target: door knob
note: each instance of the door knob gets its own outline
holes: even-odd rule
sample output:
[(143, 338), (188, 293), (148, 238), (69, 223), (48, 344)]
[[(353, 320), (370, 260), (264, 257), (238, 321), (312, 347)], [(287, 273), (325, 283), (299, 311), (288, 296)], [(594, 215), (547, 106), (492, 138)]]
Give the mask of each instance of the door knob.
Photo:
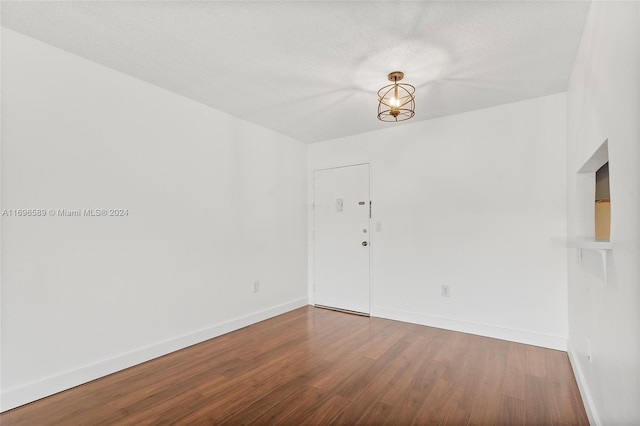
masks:
[(362, 246), (368, 246), (368, 242), (367, 241), (363, 241), (362, 244)]

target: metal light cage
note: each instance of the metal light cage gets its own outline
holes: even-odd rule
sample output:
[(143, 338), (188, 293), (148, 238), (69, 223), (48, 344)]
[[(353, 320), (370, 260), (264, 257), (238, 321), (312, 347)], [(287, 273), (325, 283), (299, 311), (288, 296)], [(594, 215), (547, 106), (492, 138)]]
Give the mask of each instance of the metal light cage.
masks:
[(403, 72), (397, 71), (389, 74), (388, 79), (394, 83), (385, 86), (378, 91), (378, 119), (387, 122), (395, 122), (407, 120), (411, 118), (415, 115), (415, 87), (409, 84), (398, 83), (404, 76)]

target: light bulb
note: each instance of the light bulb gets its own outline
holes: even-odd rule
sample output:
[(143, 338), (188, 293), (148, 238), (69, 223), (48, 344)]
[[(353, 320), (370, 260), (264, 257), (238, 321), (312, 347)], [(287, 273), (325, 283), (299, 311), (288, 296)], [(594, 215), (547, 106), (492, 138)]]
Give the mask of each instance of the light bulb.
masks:
[(394, 89), (394, 93), (392, 97), (391, 98), (390, 103), (391, 107), (395, 107), (396, 108), (400, 106), (400, 103), (398, 93), (398, 85), (396, 80), (395, 82)]

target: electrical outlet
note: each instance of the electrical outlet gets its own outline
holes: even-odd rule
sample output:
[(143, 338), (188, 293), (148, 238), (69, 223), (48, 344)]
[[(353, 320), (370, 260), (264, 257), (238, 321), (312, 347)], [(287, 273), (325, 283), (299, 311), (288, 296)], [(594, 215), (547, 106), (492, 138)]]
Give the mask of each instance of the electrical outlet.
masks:
[(444, 297), (450, 297), (450, 286), (448, 285), (442, 285), (441, 288), (441, 296)]
[(591, 340), (588, 336), (587, 341), (587, 359), (591, 364), (592, 360), (592, 347)]
[(258, 280), (253, 282), (253, 293), (256, 293), (260, 291), (260, 281)]

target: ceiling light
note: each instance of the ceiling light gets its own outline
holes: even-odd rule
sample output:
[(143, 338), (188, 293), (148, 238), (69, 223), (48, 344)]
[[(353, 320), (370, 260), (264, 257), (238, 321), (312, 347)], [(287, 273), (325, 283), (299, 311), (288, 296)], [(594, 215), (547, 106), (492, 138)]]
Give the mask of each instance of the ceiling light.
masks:
[(415, 87), (409, 84), (397, 83), (404, 77), (404, 73), (400, 71), (396, 71), (388, 74), (388, 79), (394, 83), (383, 87), (378, 92), (378, 97), (379, 101), (378, 108), (378, 119), (387, 122), (394, 122), (407, 120), (414, 116), (415, 112)]

